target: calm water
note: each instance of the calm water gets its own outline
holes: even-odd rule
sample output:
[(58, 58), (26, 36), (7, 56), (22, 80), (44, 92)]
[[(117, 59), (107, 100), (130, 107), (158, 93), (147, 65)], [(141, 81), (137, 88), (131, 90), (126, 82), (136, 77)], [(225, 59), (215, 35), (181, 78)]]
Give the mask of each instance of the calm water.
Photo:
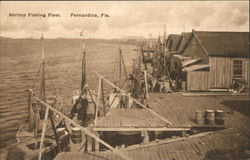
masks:
[[(1, 40), (1, 50), (0, 75), (1, 79), (0, 88), (0, 133), (1, 147), (7, 146), (16, 142), (15, 135), (19, 127), (27, 118), (27, 106), (28, 94), (27, 89), (34, 88), (34, 91), (38, 94), (39, 83), (40, 77), (37, 73), (41, 62), (41, 42), (38, 40)], [(70, 108), (70, 99), (72, 95), (72, 91), (80, 88), (81, 74), (81, 40), (68, 40), (59, 39), (55, 40), (45, 40), (46, 74), (46, 95), (52, 95), (62, 99), (64, 107), (67, 112)], [(93, 71), (97, 71), (109, 78), (112, 79), (115, 63), (118, 56), (118, 49), (119, 45), (116, 43), (90, 40), (85, 43), (87, 55), (87, 71), (88, 75), (87, 80), (90, 88), (97, 90), (98, 78)], [(134, 45), (124, 44), (119, 46), (121, 47), (126, 65), (127, 70), (130, 71), (132, 64), (132, 59), (137, 57), (138, 53), (134, 51), (135, 47)]]

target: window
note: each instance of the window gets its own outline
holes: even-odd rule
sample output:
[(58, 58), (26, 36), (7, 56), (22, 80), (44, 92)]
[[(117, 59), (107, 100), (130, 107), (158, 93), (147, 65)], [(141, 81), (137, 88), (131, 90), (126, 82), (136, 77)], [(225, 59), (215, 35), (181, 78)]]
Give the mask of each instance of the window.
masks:
[(242, 79), (242, 60), (234, 60), (233, 63), (233, 79)]

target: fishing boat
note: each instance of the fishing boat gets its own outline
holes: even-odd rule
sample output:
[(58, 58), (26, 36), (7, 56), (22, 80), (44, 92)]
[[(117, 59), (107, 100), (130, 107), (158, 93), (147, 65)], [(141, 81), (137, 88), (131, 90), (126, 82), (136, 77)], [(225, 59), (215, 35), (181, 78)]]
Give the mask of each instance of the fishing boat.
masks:
[[(82, 78), (81, 82), (81, 86), (80, 89), (74, 90), (73, 93), (71, 100), (72, 103), (70, 104), (72, 105), (71, 114), (72, 118), (75, 118), (75, 120), (78, 120), (81, 125), (84, 126), (88, 126), (93, 120), (95, 115), (95, 111), (96, 107), (95, 100), (96, 94), (95, 96), (95, 91), (90, 89), (87, 83), (87, 69), (86, 52), (85, 47), (83, 33), (84, 35), (84, 29), (80, 34), (80, 35), (82, 38), (82, 55), (83, 53), (82, 61), (81, 78)], [(77, 117), (75, 117), (75, 115), (77, 112)]]
[[(49, 114), (49, 119), (51, 123), (48, 123), (45, 117), (45, 108), (34, 100), (29, 93), (28, 102), (28, 117), (20, 127), (16, 135), (16, 138), (18, 142), (15, 146), (19, 150), (24, 153), (24, 158), (32, 159), (37, 158), (39, 149), (43, 146), (44, 151), (42, 157), (48, 159), (52, 159), (61, 151), (69, 151), (69, 133), (65, 130), (65, 126), (63, 126), (63, 122), (61, 117), (51, 112)], [(44, 43), (43, 34), (41, 38), (42, 44), (42, 61), (38, 71), (38, 75), (41, 75), (40, 86), (40, 97), (38, 97), (58, 110), (63, 111), (63, 103), (58, 103), (58, 99), (55, 96), (51, 97), (47, 97), (45, 90), (45, 66)], [(43, 144), (40, 144), (42, 125), (45, 123), (47, 123), (47, 130), (45, 138)], [(35, 89), (35, 83), (33, 88), (31, 89)]]

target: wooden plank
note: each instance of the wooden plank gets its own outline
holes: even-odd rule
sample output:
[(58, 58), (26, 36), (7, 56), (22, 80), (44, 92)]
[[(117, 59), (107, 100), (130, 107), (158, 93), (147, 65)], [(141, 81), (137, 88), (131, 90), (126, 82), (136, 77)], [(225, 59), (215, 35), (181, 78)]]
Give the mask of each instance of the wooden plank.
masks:
[[(96, 139), (95, 142), (95, 152), (99, 152), (99, 150), (100, 146), (98, 141)], [(95, 132), (96, 135), (99, 139), (99, 133), (97, 132)]]
[[(191, 157), (194, 155), (198, 155), (196, 149), (198, 148), (193, 148), (193, 147), (189, 142), (189, 140), (185, 141), (180, 141), (181, 145), (184, 146), (185, 150), (182, 152), (186, 152), (186, 149), (190, 151), (190, 152), (189, 154), (185, 154), (185, 156), (189, 158), (190, 157), (190, 159), (195, 160), (199, 160), (201, 159), (197, 157), (199, 156)], [(191, 152), (192, 153), (194, 154), (192, 154), (190, 155)]]
[(63, 160), (64, 156), (65, 153), (63, 152), (61, 153), (60, 153), (56, 156), (54, 160)]
[(150, 154), (148, 151), (148, 149), (141, 149), (141, 150), (144, 154), (145, 155), (145, 159), (151, 159)]
[(100, 100), (101, 90), (102, 79), (100, 77), (99, 82), (98, 91), (97, 98), (96, 107), (95, 120), (95, 127), (97, 124), (97, 120), (98, 116), (97, 118), (98, 115), (99, 107), (100, 103), (99, 105), (100, 101), (98, 100)]
[(165, 157), (164, 152), (167, 152), (165, 151), (163, 151), (159, 149), (160, 160), (167, 160), (166, 155)]
[(171, 127), (96, 127), (91, 129), (94, 131), (141, 131), (145, 130), (150, 131), (188, 131), (192, 129), (189, 127), (183, 127), (177, 128), (173, 127), (169, 128)]
[(87, 144), (86, 142), (87, 146), (87, 152), (92, 152), (92, 138), (91, 137), (87, 135), (86, 138), (87, 136)]
[(46, 108), (45, 115), (43, 125), (42, 133), (41, 138), (39, 151), (38, 160), (41, 160), (42, 159), (43, 147), (44, 147), (43, 144), (45, 136), (46, 129), (48, 117), (49, 112), (49, 108), (47, 106)]

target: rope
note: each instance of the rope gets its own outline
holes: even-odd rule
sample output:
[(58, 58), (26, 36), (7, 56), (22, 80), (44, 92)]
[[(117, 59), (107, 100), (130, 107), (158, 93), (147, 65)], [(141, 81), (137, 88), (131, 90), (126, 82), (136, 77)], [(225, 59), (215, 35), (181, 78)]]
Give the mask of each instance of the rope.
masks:
[[(43, 64), (40, 64), (37, 74), (35, 77), (38, 77), (40, 73), (42, 65)], [(36, 83), (35, 81), (32, 87), (32, 89), (34, 89), (36, 84)]]

